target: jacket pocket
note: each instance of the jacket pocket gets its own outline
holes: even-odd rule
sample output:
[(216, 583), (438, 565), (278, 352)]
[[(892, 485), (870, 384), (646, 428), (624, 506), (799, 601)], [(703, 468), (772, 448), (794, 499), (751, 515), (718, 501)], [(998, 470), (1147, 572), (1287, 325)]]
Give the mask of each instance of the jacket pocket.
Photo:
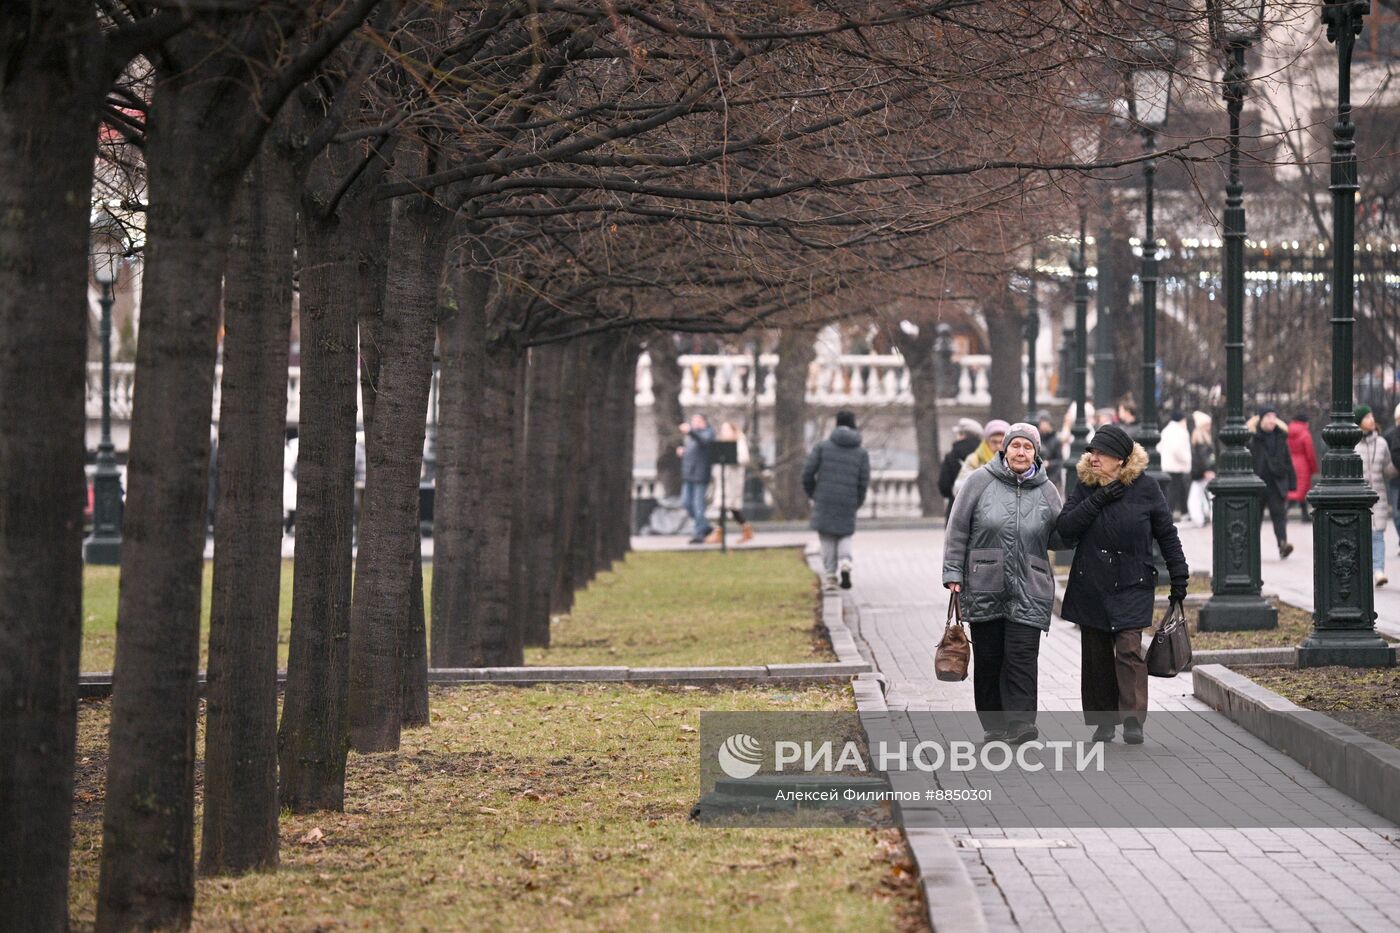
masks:
[(1140, 588), (1156, 588), (1157, 571), (1154, 564), (1135, 555), (1119, 552), (1116, 562), (1115, 591), (1122, 591)]
[(968, 577), (968, 589), (973, 592), (1001, 593), (1005, 583), (1005, 563), (1004, 552), (998, 548), (971, 549), (969, 556), (970, 562)]
[(1034, 599), (1053, 602), (1055, 586), (1053, 572), (1048, 562), (1032, 555), (1028, 560), (1029, 571), (1027, 585), (1027, 594)]

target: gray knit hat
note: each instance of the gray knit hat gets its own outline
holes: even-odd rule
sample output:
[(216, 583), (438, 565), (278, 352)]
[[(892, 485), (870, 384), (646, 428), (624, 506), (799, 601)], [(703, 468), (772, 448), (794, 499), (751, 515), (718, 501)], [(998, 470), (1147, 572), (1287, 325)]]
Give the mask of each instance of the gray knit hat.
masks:
[(972, 436), (981, 437), (983, 430), (982, 425), (970, 417), (965, 417), (958, 420), (954, 427), (954, 432), (961, 432)]
[(1038, 427), (1025, 422), (1019, 422), (1010, 426), (1005, 435), (1002, 446), (1002, 452), (1008, 449), (1012, 440), (1018, 438), (1026, 439), (1033, 445), (1037, 459), (1041, 458), (1041, 439)]

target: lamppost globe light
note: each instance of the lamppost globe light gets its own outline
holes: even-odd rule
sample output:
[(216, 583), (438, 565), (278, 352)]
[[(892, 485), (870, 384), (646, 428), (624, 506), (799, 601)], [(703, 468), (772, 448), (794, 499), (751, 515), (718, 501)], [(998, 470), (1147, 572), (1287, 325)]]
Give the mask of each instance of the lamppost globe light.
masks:
[(92, 257), (93, 273), (95, 281), (101, 285), (112, 285), (116, 283), (119, 258), (119, 252), (105, 244), (95, 250)]
[(1173, 73), (1169, 69), (1152, 67), (1136, 69), (1131, 74), (1131, 95), (1128, 101), (1132, 119), (1142, 127), (1155, 130), (1165, 127), (1169, 114), (1173, 84)]
[(1108, 103), (1102, 95), (1093, 91), (1086, 91), (1076, 95), (1071, 104), (1071, 109), (1085, 118), (1071, 133), (1069, 144), (1076, 161), (1080, 163), (1090, 163), (1097, 160), (1102, 149), (1103, 137), (1103, 118), (1111, 111)]
[(1237, 44), (1253, 44), (1262, 37), (1265, 11), (1267, 0), (1205, 0), (1212, 40), (1222, 48)]

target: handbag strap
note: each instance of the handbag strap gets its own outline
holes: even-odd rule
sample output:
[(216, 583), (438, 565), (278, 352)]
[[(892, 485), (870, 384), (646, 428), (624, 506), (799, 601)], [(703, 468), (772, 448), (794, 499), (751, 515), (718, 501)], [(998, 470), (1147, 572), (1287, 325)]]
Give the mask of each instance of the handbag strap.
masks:
[(945, 629), (956, 622), (957, 625), (962, 626), (963, 621), (960, 604), (960, 594), (956, 592), (951, 592), (949, 602), (945, 624)]

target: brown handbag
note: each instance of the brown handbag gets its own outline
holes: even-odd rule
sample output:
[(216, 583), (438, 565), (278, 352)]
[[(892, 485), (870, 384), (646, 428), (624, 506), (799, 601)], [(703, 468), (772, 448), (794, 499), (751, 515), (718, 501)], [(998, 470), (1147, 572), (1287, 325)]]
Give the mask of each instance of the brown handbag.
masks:
[(937, 679), (941, 681), (961, 681), (967, 679), (971, 650), (969, 638), (962, 619), (958, 593), (950, 593), (948, 614), (944, 632), (935, 652), (935, 671)]
[(1187, 624), (1182, 603), (1171, 602), (1167, 616), (1163, 620), (1152, 639), (1146, 655), (1146, 665), (1150, 675), (1160, 677), (1173, 677), (1191, 666), (1192, 652)]

